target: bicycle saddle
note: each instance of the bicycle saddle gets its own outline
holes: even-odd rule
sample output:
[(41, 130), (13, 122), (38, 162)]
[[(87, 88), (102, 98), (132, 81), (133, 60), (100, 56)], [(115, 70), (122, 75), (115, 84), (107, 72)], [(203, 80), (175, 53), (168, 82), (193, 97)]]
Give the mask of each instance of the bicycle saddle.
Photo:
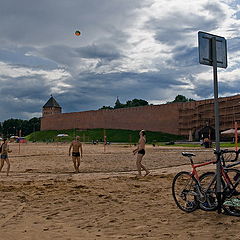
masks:
[(187, 152), (182, 152), (182, 155), (186, 157), (197, 156), (195, 154)]

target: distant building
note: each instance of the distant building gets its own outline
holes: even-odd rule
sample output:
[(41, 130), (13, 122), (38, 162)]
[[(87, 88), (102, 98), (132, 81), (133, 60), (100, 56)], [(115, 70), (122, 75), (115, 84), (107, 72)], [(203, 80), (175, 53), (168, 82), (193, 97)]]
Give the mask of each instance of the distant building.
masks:
[(56, 114), (60, 114), (62, 113), (62, 109), (61, 107), (52, 95), (51, 95), (50, 99), (47, 102), (43, 107), (42, 110), (42, 115), (43, 117)]
[[(78, 128), (76, 129), (92, 129), (96, 128), (115, 129), (122, 129), (137, 130), (144, 129), (147, 131), (154, 131), (180, 135), (184, 136), (191, 141), (193, 139), (198, 139), (203, 135), (207, 135), (212, 140), (214, 137), (215, 127), (214, 112), (214, 100), (210, 99), (188, 102), (181, 102), (157, 105), (151, 105), (136, 107), (113, 109), (103, 109), (94, 111), (90, 111), (67, 113), (61, 113), (61, 107), (52, 96), (43, 107), (43, 116), (41, 119), (41, 130), (61, 130)], [(228, 129), (233, 128), (235, 120), (240, 126), (240, 95), (236, 95), (234, 96), (219, 98), (220, 126), (221, 131)]]

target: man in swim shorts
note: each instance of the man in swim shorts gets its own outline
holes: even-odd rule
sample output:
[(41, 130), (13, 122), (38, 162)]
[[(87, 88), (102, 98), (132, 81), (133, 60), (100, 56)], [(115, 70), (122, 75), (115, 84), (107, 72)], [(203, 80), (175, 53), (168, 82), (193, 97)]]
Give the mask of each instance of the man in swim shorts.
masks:
[(146, 138), (146, 134), (144, 130), (141, 130), (139, 134), (140, 135), (139, 144), (138, 142), (138, 147), (134, 150), (133, 151), (134, 156), (137, 152), (137, 159), (136, 163), (138, 172), (138, 176), (140, 177), (142, 176), (141, 171), (142, 168), (146, 173), (144, 176), (146, 176), (150, 174), (150, 172), (142, 163), (143, 156), (145, 155), (145, 150)]
[(8, 143), (6, 138), (4, 139), (3, 140), (3, 144), (1, 146), (1, 156), (0, 171), (0, 173), (4, 165), (4, 162), (8, 163), (7, 164), (7, 176), (9, 175), (10, 167), (10, 162), (8, 158), (8, 153), (9, 153), (12, 151), (10, 150), (9, 149)]
[(74, 166), (75, 172), (78, 173), (79, 173), (80, 162), (80, 158), (82, 158), (83, 154), (82, 145), (80, 141), (80, 137), (78, 136), (76, 136), (76, 139), (72, 141), (70, 146), (69, 149), (69, 157), (71, 154), (71, 148), (72, 150), (72, 158)]

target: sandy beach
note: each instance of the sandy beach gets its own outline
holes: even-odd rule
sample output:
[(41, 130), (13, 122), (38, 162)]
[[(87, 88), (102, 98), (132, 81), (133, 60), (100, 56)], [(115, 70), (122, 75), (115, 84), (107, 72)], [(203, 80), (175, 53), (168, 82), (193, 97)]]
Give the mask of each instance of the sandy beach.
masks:
[[(135, 158), (132, 153), (134, 146), (118, 145), (108, 145), (105, 154), (102, 145), (83, 144), (84, 153), (79, 174), (74, 174), (73, 164), (68, 154), (68, 144), (47, 144), (33, 143), (21, 144), (20, 149), (18, 144), (11, 142), (10, 147), (13, 151), (9, 156), (11, 163), (10, 176), (6, 177), (6, 165), (0, 175), (0, 240), (7, 240), (44, 240), (61, 239), (66, 240), (89, 239), (240, 239), (238, 235), (240, 224), (240, 218), (199, 210), (192, 213), (184, 213), (176, 207), (171, 194), (171, 186), (174, 175), (181, 170), (190, 170), (188, 160), (181, 155), (182, 151), (196, 152), (195, 162), (202, 162), (215, 158), (211, 149), (197, 148), (192, 149), (188, 148), (157, 147), (147, 146), (146, 155), (143, 162), (151, 172), (149, 176), (139, 179), (135, 177), (136, 173)], [(214, 169), (214, 164), (208, 167)], [(205, 167), (201, 171), (209, 170)]]

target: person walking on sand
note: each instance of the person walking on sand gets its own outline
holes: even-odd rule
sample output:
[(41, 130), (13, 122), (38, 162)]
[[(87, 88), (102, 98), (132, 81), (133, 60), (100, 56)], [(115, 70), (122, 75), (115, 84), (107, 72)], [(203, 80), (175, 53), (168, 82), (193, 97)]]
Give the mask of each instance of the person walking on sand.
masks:
[(139, 134), (140, 136), (139, 143), (138, 141), (138, 146), (134, 151), (133, 149), (134, 156), (137, 152), (137, 157), (136, 164), (138, 172), (138, 176), (142, 177), (141, 170), (142, 169), (147, 173), (143, 176), (147, 176), (150, 172), (151, 171), (147, 170), (145, 166), (141, 163), (144, 155), (145, 155), (145, 149), (146, 139), (146, 135), (144, 130), (141, 130)]
[(6, 137), (5, 139), (4, 137), (3, 142), (0, 149), (1, 155), (0, 171), (0, 173), (4, 165), (5, 160), (7, 164), (7, 176), (9, 175), (10, 167), (10, 162), (8, 158), (8, 153), (9, 153), (12, 151), (10, 150), (9, 149), (8, 143)]
[(74, 166), (74, 168), (76, 173), (79, 173), (80, 161), (80, 156), (82, 159), (83, 154), (82, 145), (80, 141), (80, 137), (78, 136), (76, 136), (76, 139), (72, 141), (70, 146), (69, 149), (69, 157), (71, 154), (71, 148), (72, 150), (72, 158)]

